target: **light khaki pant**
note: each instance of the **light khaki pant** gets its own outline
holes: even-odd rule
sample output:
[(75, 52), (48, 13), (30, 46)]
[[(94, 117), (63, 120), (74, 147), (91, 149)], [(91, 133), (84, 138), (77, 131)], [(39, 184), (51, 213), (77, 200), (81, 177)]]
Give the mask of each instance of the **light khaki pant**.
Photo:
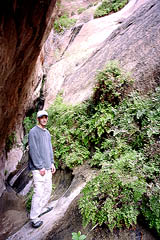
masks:
[(51, 170), (46, 170), (46, 172), (44, 176), (41, 176), (39, 170), (33, 170), (32, 172), (33, 176), (34, 192), (32, 199), (31, 206), (30, 216), (30, 220), (33, 222), (37, 222), (39, 219), (38, 215), (39, 216), (42, 213), (43, 209), (43, 208), (48, 202), (50, 198), (52, 190), (52, 175)]

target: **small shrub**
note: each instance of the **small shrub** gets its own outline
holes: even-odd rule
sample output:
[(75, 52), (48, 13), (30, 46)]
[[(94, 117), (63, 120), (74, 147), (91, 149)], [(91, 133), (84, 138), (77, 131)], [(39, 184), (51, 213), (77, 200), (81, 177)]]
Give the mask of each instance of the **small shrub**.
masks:
[(104, 0), (101, 5), (97, 8), (94, 14), (94, 18), (97, 18), (105, 16), (109, 14), (110, 13), (119, 11), (119, 10), (125, 6), (128, 2), (128, 0)]
[(87, 9), (83, 8), (80, 8), (77, 10), (78, 14), (80, 14)]
[(84, 119), (83, 114), (85, 117), (85, 109), (86, 109), (85, 105), (82, 107), (75, 106), (77, 107), (69, 106), (65, 105), (62, 101), (62, 97), (59, 95), (56, 99), (56, 100), (48, 112), (49, 113), (48, 124), (49, 125), (47, 125), (52, 137), (52, 142), (54, 150), (55, 161), (56, 161), (57, 166), (60, 165), (62, 166), (64, 164), (71, 168), (72, 168), (77, 165), (81, 164), (88, 158), (90, 154), (87, 148), (83, 142), (82, 144), (82, 136), (81, 136), (84, 132), (80, 131), (80, 127), (81, 121), (85, 120)]
[[(160, 99), (160, 89), (158, 88), (154, 92), (148, 96), (141, 96), (136, 92), (130, 92), (132, 85), (132, 81), (128, 75), (119, 67), (117, 63), (113, 62), (97, 74), (97, 83), (93, 95), (91, 99), (77, 106), (72, 106), (64, 104), (61, 96), (57, 96), (53, 106), (49, 110), (49, 115), (48, 128), (52, 136), (52, 142), (54, 149), (56, 164), (62, 167), (67, 165), (68, 167), (72, 168), (87, 161), (93, 167), (100, 171), (99, 175), (85, 186), (80, 203), (80, 207), (83, 218), (84, 225), (90, 223), (98, 225), (106, 224), (111, 231), (115, 228), (129, 227), (136, 224), (138, 215), (143, 214), (150, 227), (154, 227), (159, 234), (159, 210), (155, 211), (156, 203), (159, 209), (159, 197), (160, 153), (160, 109), (159, 105)], [(153, 190), (153, 186), (156, 186), (157, 191)]]
[(115, 227), (120, 228), (125, 225), (128, 228), (133, 225), (136, 224), (137, 218), (140, 212), (139, 204), (142, 199), (143, 194), (146, 190), (145, 187), (145, 183), (143, 179), (139, 178), (132, 178), (128, 179), (122, 178), (117, 174), (113, 172), (111, 173), (107, 172), (103, 172), (99, 174), (99, 175), (86, 185), (82, 192), (83, 192), (83, 196), (80, 200), (80, 204), (79, 204), (81, 212), (83, 216), (83, 225), (86, 226), (91, 221), (93, 226), (97, 224), (102, 225), (104, 222), (112, 232)]
[(149, 227), (152, 228), (156, 229), (156, 230), (160, 236), (160, 181), (159, 183), (154, 186), (153, 186), (149, 189), (148, 193), (145, 197), (142, 206), (142, 212), (146, 220), (149, 224)]
[(25, 136), (26, 135), (29, 133), (30, 129), (34, 127), (36, 125), (37, 121), (37, 116), (36, 118), (37, 113), (36, 112), (34, 113), (29, 117), (25, 117), (23, 123), (24, 128), (25, 132)]
[(6, 144), (5, 148), (8, 153), (12, 148), (14, 144), (15, 144), (17, 140), (16, 134), (17, 133), (13, 132), (7, 137)]
[(76, 232), (72, 233), (72, 239), (75, 240), (85, 240), (86, 238), (86, 236), (85, 235), (81, 235), (81, 234), (80, 230), (78, 233), (74, 233)]
[(26, 202), (25, 200), (26, 208), (27, 212), (30, 212), (31, 207), (32, 197), (34, 193), (33, 187), (32, 187), (26, 197)]
[(130, 89), (131, 86), (133, 81), (131, 79), (126, 73), (124, 73), (120, 67), (117, 62), (113, 61), (107, 64), (105, 69), (101, 71), (99, 71), (96, 77), (97, 81), (94, 92), (93, 96), (93, 100), (95, 104), (99, 103), (100, 102), (104, 103), (105, 102), (109, 103), (113, 105), (117, 105), (127, 94)]
[(71, 28), (76, 22), (76, 19), (72, 18), (70, 18), (66, 15), (64, 15), (55, 20), (54, 25), (54, 30), (58, 33), (62, 33), (67, 29)]
[(37, 113), (36, 112), (34, 113), (29, 117), (25, 117), (23, 121), (24, 131), (24, 137), (22, 141), (23, 145), (23, 147), (25, 150), (28, 144), (28, 136), (29, 132), (31, 129), (32, 128), (37, 124), (37, 116), (36, 118)]

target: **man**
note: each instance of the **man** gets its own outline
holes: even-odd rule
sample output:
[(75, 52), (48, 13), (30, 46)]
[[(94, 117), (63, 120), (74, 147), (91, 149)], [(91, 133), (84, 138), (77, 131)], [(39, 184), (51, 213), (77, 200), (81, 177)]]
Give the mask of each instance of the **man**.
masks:
[(38, 125), (32, 128), (29, 133), (29, 168), (32, 170), (34, 187), (34, 193), (32, 199), (30, 215), (30, 219), (32, 224), (32, 227), (37, 228), (41, 226), (43, 222), (40, 218), (40, 216), (52, 210), (52, 208), (44, 208), (48, 202), (51, 195), (52, 187), (52, 175), (57, 171), (54, 165), (52, 145), (51, 144), (51, 137), (49, 131), (45, 128), (48, 120), (48, 114), (45, 110), (40, 110), (37, 114)]

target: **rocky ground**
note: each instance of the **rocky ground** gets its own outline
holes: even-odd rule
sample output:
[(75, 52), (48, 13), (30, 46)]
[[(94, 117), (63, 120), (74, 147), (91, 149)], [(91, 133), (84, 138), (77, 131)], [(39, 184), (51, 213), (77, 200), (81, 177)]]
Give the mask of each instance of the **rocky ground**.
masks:
[[(45, 240), (71, 240), (73, 232), (77, 232), (80, 231), (87, 236), (87, 240), (143, 240), (156, 240), (156, 237), (155, 237), (143, 227), (138, 225), (133, 228), (128, 230), (126, 229), (120, 231), (116, 230), (113, 233), (109, 232), (107, 228), (103, 226), (94, 228), (90, 225), (85, 228), (82, 227), (82, 217), (79, 211), (78, 206), (78, 201), (81, 195), (80, 193), (83, 188), (88, 181), (98, 173), (95, 170), (90, 168), (86, 163), (85, 165), (75, 168), (73, 172), (73, 179), (67, 187), (64, 179), (71, 179), (69, 175), (65, 173), (65, 177), (60, 174), (61, 182), (57, 178), (58, 183), (57, 190), (53, 195), (51, 200), (48, 205), (53, 207), (52, 211), (41, 217), (44, 223), (41, 227), (37, 229), (33, 229), (30, 224), (29, 219), (23, 216), (24, 211), (20, 212), (20, 206), (18, 211), (13, 212), (12, 219), (10, 216), (10, 222), (6, 220), (6, 224), (11, 224), (12, 228), (12, 235), (8, 232), (0, 237), (1, 240)], [(16, 224), (19, 224), (19, 230), (15, 231)], [(60, 192), (61, 187), (63, 190), (63, 194), (61, 190)], [(15, 220), (15, 212), (17, 216)], [(8, 211), (7, 214), (11, 214)], [(57, 192), (59, 188), (59, 193)]]

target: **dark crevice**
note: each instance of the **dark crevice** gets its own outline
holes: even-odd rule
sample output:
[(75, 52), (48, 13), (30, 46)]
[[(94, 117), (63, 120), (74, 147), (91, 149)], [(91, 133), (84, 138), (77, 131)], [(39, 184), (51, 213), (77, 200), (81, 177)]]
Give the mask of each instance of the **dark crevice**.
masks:
[(62, 58), (64, 54), (68, 48), (74, 40), (80, 31), (83, 25), (84, 24), (80, 24), (82, 25), (76, 26), (72, 29), (71, 37), (67, 46), (63, 52), (61, 56)]

